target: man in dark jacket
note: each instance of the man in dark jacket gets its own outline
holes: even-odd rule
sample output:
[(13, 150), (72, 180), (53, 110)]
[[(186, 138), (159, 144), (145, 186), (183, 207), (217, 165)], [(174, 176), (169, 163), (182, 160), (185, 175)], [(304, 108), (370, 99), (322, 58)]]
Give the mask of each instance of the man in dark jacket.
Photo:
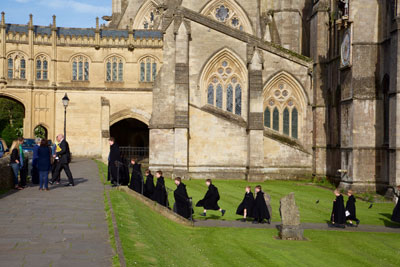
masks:
[[(64, 185), (66, 186), (74, 186), (74, 182), (72, 174), (70, 170), (69, 165), (71, 158), (71, 156), (68, 142), (65, 140), (63, 135), (59, 134), (56, 138), (60, 145), (61, 151), (57, 152), (56, 153), (56, 157), (60, 158), (59, 159), (59, 164), (58, 164), (55, 172), (56, 176), (54, 177), (60, 176), (61, 172), (62, 168), (63, 169), (68, 178), (68, 184)], [(50, 183), (50, 185), (54, 183), (53, 179)]]
[(345, 214), (344, 201), (342, 194), (336, 189), (334, 192), (336, 198), (333, 202), (333, 207), (331, 217), (332, 226), (334, 227), (345, 228), (346, 216)]
[(207, 209), (208, 210), (219, 210), (221, 213), (223, 217), (226, 211), (222, 209), (218, 206), (218, 202), (220, 198), (220, 196), (217, 187), (213, 186), (211, 178), (206, 180), (206, 185), (208, 186), (208, 190), (205, 195), (203, 199), (197, 202), (196, 206), (198, 207), (202, 207), (204, 208), (204, 212), (200, 215), (205, 216), (206, 216)]
[(255, 188), (256, 197), (254, 203), (252, 212), (254, 220), (253, 222), (254, 224), (263, 223), (265, 219), (266, 221), (267, 219), (267, 223), (270, 223), (270, 216), (268, 208), (264, 197), (264, 193), (260, 185), (257, 185)]
[(121, 179), (118, 172), (119, 167), (117, 166), (118, 162), (121, 162), (121, 158), (120, 154), (119, 145), (114, 141), (116, 140), (112, 137), (109, 138), (110, 150), (108, 160), (108, 179), (113, 185), (117, 185), (119, 179)]
[(192, 214), (192, 210), (190, 200), (186, 190), (186, 185), (181, 182), (181, 178), (176, 176), (175, 181), (176, 186), (177, 184), (177, 188), (174, 192), (175, 203), (176, 213), (185, 218), (188, 219), (190, 218)]
[(141, 164), (139, 164), (138, 165), (136, 157), (131, 159), (132, 169), (131, 181), (129, 187), (129, 188), (135, 191), (140, 194), (143, 194), (144, 192), (144, 184), (143, 177), (141, 169)]

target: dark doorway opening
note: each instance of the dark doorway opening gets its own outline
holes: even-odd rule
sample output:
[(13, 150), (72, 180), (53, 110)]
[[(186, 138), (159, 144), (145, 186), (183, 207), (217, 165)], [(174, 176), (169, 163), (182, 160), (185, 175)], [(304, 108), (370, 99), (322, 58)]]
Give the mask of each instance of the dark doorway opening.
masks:
[(35, 138), (48, 139), (48, 131), (44, 126), (40, 125), (38, 125), (34, 130), (34, 134)]
[(120, 121), (114, 124), (110, 128), (110, 136), (115, 138), (116, 141), (120, 147), (121, 152), (125, 158), (136, 158), (141, 159), (148, 158), (149, 152), (149, 130), (148, 126), (144, 123), (140, 121), (135, 119), (129, 118)]

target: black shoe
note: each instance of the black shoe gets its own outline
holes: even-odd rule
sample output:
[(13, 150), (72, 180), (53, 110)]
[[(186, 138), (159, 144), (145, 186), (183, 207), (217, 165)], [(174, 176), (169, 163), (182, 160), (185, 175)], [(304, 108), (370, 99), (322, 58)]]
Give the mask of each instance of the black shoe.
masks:
[(255, 221), (252, 222), (252, 224), (259, 224), (259, 222), (255, 220)]
[(201, 213), (200, 215), (204, 217), (206, 216), (206, 213)]
[(223, 210), (221, 211), (222, 215), (223, 217), (224, 215), (226, 211), (227, 210)]
[(241, 222), (245, 222), (248, 221), (244, 218), (240, 219)]
[(53, 181), (49, 181), (49, 184), (52, 185), (55, 183)]
[(73, 187), (75, 185), (71, 183), (69, 183), (63, 186), (69, 187), (69, 186)]
[(267, 221), (268, 224), (271, 224), (271, 220), (269, 218)]

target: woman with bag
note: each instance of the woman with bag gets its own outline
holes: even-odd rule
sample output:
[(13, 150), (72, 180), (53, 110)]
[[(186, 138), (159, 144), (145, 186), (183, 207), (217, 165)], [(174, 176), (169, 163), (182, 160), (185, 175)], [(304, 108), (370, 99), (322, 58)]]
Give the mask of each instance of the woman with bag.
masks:
[(10, 165), (12, 169), (14, 176), (14, 183), (15, 189), (20, 190), (24, 189), (18, 185), (18, 176), (20, 168), (20, 163), (19, 142), (18, 140), (14, 140), (11, 147)]

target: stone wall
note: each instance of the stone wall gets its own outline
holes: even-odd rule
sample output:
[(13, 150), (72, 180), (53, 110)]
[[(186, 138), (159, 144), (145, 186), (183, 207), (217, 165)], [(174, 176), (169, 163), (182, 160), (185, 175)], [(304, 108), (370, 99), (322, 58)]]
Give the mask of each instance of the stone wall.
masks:
[(9, 166), (9, 162), (10, 160), (8, 156), (7, 157), (1, 158), (0, 159), (0, 189), (9, 189), (13, 188), (14, 184), (13, 183), (13, 175), (11, 167)]

